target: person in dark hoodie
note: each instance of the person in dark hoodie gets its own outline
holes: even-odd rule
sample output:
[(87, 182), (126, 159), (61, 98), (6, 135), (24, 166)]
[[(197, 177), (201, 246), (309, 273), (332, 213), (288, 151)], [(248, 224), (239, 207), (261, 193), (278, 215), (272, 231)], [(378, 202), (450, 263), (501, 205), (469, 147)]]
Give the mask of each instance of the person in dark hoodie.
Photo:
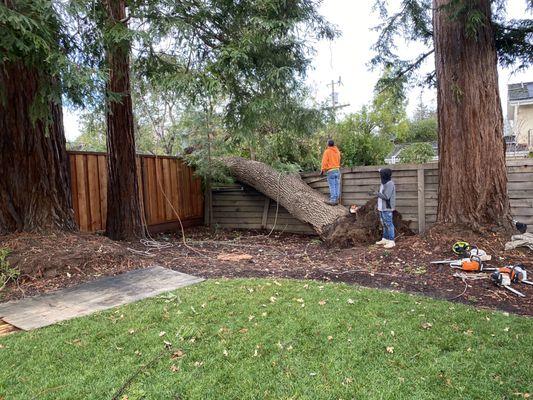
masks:
[(396, 192), (395, 185), (391, 178), (392, 176), (392, 171), (388, 167), (380, 170), (381, 183), (379, 191), (374, 193), (378, 198), (377, 206), (379, 213), (381, 222), (383, 229), (383, 236), (381, 240), (375, 243), (379, 245), (384, 245), (384, 248), (391, 248), (395, 247), (395, 231), (393, 221), (393, 213), (395, 209), (396, 201)]
[(325, 173), (327, 176), (327, 180), (330, 191), (330, 199), (328, 204), (333, 205), (338, 205), (340, 198), (340, 168), (341, 154), (339, 150), (335, 145), (333, 140), (329, 139), (327, 145), (327, 147), (323, 154), (321, 169), (321, 175)]

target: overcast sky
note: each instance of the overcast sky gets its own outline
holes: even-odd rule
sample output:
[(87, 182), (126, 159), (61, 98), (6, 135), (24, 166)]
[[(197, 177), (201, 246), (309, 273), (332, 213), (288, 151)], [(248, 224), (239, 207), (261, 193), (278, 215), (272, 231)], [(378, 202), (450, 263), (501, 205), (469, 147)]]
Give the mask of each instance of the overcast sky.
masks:
[[(357, 111), (362, 105), (367, 104), (371, 101), (375, 84), (380, 75), (379, 71), (369, 71), (368, 63), (372, 56), (371, 46), (375, 41), (377, 33), (372, 30), (379, 22), (378, 16), (371, 11), (374, 0), (324, 0), (321, 9), (322, 14), (342, 32), (342, 36), (333, 42), (321, 42), (316, 44), (316, 54), (314, 58), (312, 70), (309, 72), (308, 81), (312, 88), (314, 96), (320, 101), (326, 101), (332, 89), (326, 85), (333, 80), (337, 81), (340, 76), (343, 84), (338, 90), (340, 103), (351, 105), (342, 111), (347, 112)], [(507, 98), (507, 83), (533, 81), (533, 69), (512, 75), (510, 71), (500, 69), (499, 79), (502, 102), (505, 106)], [(65, 127), (67, 140), (74, 140), (79, 134), (77, 114), (65, 109)], [(507, 13), (510, 18), (525, 18), (525, 0), (508, 0), (508, 6)], [(421, 93), (421, 88), (413, 88), (409, 93), (408, 113), (412, 113)], [(413, 45), (401, 43), (400, 48), (401, 52), (409, 57), (415, 57), (420, 49)], [(426, 103), (434, 107), (436, 103), (435, 92), (431, 90), (424, 90), (423, 98)], [(433, 66), (433, 59), (429, 59), (422, 70), (429, 71)]]

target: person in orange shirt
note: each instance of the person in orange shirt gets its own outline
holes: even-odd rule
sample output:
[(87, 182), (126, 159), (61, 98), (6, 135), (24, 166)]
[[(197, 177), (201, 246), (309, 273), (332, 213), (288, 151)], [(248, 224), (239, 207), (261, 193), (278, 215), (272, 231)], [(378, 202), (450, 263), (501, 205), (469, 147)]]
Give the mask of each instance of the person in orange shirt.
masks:
[(323, 154), (321, 170), (321, 175), (326, 174), (330, 192), (330, 199), (328, 204), (333, 205), (337, 205), (340, 199), (340, 168), (341, 154), (339, 150), (335, 145), (333, 140), (329, 139), (327, 143), (327, 147)]

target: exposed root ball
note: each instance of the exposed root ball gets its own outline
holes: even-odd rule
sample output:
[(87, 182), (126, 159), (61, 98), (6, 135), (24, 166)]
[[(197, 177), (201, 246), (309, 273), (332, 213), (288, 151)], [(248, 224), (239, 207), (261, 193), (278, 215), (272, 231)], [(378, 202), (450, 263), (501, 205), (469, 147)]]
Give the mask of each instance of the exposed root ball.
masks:
[[(327, 243), (338, 246), (345, 247), (363, 243), (373, 243), (381, 238), (381, 225), (378, 211), (377, 210), (377, 199), (368, 202), (358, 210), (356, 214), (351, 215), (341, 218), (328, 228), (322, 236)], [(395, 211), (393, 216), (396, 233), (396, 236), (410, 236), (415, 234), (409, 227), (409, 221), (404, 221), (400, 213)]]

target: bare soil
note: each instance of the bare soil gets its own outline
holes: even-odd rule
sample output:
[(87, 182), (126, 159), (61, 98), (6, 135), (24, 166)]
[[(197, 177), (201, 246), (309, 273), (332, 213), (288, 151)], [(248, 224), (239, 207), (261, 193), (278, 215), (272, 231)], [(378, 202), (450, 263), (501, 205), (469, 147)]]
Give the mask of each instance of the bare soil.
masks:
[(423, 236), (400, 236), (395, 249), (387, 250), (379, 246), (359, 244), (346, 248), (326, 245), (316, 237), (288, 234), (275, 234), (268, 236), (262, 232), (244, 231), (217, 231), (200, 228), (186, 231), (187, 245), (183, 243), (181, 234), (156, 236), (157, 243), (120, 243), (97, 235), (57, 233), (53, 234), (19, 234), (0, 237), (0, 247), (7, 247), (13, 251), (7, 258), (11, 265), (20, 269), (21, 275), (16, 282), (11, 282), (0, 293), (0, 302), (46, 292), (92, 280), (104, 275), (111, 275), (156, 264), (206, 278), (259, 277), (307, 279), (343, 282), (420, 294), (474, 305), (478, 307), (498, 309), (518, 314), (533, 315), (533, 286), (513, 285), (527, 296), (521, 298), (502, 288), (496, 287), (484, 273), (485, 279), (465, 281), (452, 276), (456, 271), (445, 265), (430, 265), (429, 261), (452, 258), (451, 245), (458, 240), (464, 240), (485, 250), (494, 257), (491, 266), (501, 266), (516, 263), (524, 264), (533, 275), (533, 253), (529, 250), (504, 251), (504, 243), (509, 239), (505, 234), (489, 231), (471, 232), (450, 226), (442, 226), (430, 230)]

